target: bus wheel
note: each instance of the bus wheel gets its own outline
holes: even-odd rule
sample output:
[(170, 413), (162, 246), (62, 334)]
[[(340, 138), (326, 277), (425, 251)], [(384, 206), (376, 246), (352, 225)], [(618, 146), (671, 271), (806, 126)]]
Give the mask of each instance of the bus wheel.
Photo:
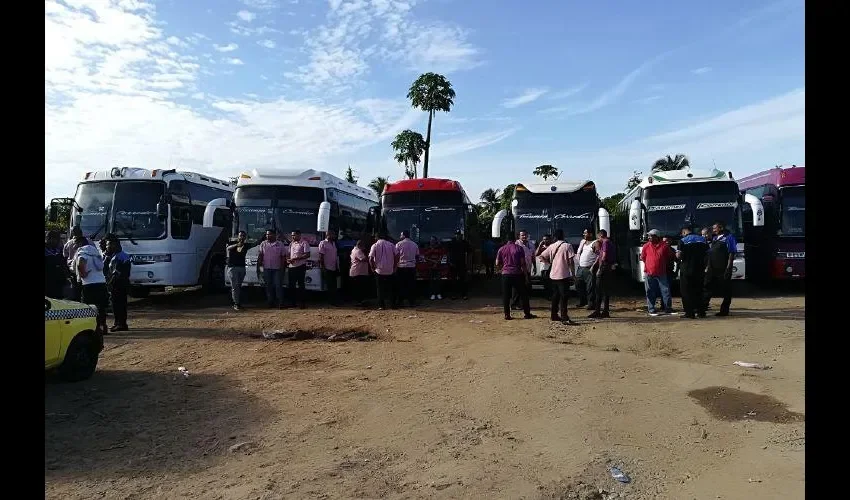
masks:
[(147, 298), (150, 294), (151, 291), (149, 287), (131, 287), (129, 291), (128, 290), (128, 295), (133, 298)]
[(206, 282), (204, 287), (207, 292), (214, 293), (222, 292), (226, 289), (225, 282), (225, 264), (223, 260), (216, 260), (211, 262)]

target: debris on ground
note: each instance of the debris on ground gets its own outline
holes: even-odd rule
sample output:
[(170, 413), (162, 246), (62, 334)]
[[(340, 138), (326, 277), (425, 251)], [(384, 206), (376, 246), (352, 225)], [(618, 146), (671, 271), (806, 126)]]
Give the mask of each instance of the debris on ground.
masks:
[(746, 362), (740, 361), (736, 361), (732, 364), (745, 368), (749, 368), (763, 370), (767, 370), (772, 368), (770, 366), (758, 363)]
[(622, 483), (629, 483), (631, 480), (629, 476), (623, 471), (616, 467), (611, 467), (609, 470), (611, 477), (618, 481)]
[(248, 336), (256, 338), (263, 338), (267, 340), (291, 340), (295, 341), (306, 340), (323, 340), (331, 342), (339, 342), (352, 340), (363, 341), (377, 340), (377, 337), (369, 332), (361, 331), (350, 331), (338, 333), (314, 332), (303, 330), (288, 331), (284, 330), (264, 330), (261, 335), (252, 334)]
[(470, 320), (469, 323), (481, 324), (485, 322), (482, 320), (478, 320), (472, 319), (474, 320)]
[(178, 372), (184, 376), (185, 378), (189, 378), (190, 374), (186, 368), (182, 366), (181, 366), (179, 367), (178, 368)]

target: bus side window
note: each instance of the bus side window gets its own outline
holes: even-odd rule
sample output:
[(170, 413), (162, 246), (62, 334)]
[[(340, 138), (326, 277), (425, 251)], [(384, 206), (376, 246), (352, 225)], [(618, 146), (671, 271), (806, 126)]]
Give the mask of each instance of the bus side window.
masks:
[(189, 204), (172, 203), (171, 208), (171, 212), (172, 216), (171, 221), (171, 234), (174, 239), (187, 239), (190, 237), (192, 224), (192, 208)]
[(233, 216), (229, 209), (225, 207), (226, 208), (219, 208), (215, 210), (213, 220), (213, 225), (217, 227), (228, 228), (232, 227)]

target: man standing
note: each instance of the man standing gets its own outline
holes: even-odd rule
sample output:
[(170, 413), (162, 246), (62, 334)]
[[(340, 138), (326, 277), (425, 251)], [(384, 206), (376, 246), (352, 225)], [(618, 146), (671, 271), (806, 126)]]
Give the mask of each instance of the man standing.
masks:
[(66, 285), (68, 284), (69, 270), (60, 245), (60, 233), (56, 230), (49, 230), (45, 236), (45, 296), (57, 299), (63, 299)]
[(674, 258), (671, 248), (661, 240), (659, 230), (653, 229), (648, 232), (649, 240), (641, 249), (640, 260), (644, 262), (644, 277), (647, 306), (649, 315), (654, 317), (659, 315), (655, 306), (656, 300), (660, 293), (664, 314), (672, 314), (672, 302), (668, 272), (668, 265)]
[(398, 293), (396, 297), (396, 305), (401, 305), (406, 297), (411, 308), (416, 305), (416, 264), (420, 251), (418, 245), (410, 239), (410, 234), (408, 230), (403, 230), (400, 234), (400, 239), (395, 246), (398, 257), (397, 281), (398, 287)]
[(502, 278), (502, 291), (503, 307), (505, 320), (512, 320), (511, 311), (511, 292), (514, 291), (521, 301), (525, 319), (530, 319), (536, 317), (531, 314), (528, 295), (528, 282), (527, 261), (524, 248), (516, 243), (514, 234), (510, 234), (507, 242), (497, 252), (495, 263), (496, 268), (501, 270)]
[(96, 320), (97, 328), (103, 334), (107, 334), (106, 317), (109, 299), (106, 286), (106, 279), (103, 272), (103, 258), (99, 250), (82, 236), (78, 236), (76, 241), (78, 249), (73, 259), (73, 263), (76, 274), (81, 283), (81, 298), (84, 303), (97, 306), (97, 315)]
[(539, 267), (544, 289), (544, 295), (548, 298), (552, 298), (552, 287), (550, 281), (550, 269), (551, 265), (550, 262), (540, 259), (541, 255), (552, 242), (550, 234), (546, 234), (542, 238), (535, 252), (535, 258), (540, 260)]
[(107, 286), (112, 304), (114, 323), (110, 328), (111, 332), (128, 330), (127, 318), (128, 314), (128, 293), (130, 285), (131, 261), (130, 256), (124, 252), (119, 239), (113, 235), (107, 239), (107, 252), (110, 256), (108, 267)]
[(337, 244), (336, 240), (337, 236), (335, 231), (331, 229), (326, 232), (326, 238), (320, 242), (318, 246), (319, 260), (323, 282), (325, 283), (328, 301), (333, 306), (338, 306), (339, 304), (337, 297), (337, 279), (339, 275), (338, 254)]
[(594, 244), (594, 248), (598, 254), (598, 258), (591, 268), (591, 274), (595, 276), (596, 281), (595, 286), (596, 291), (595, 296), (594, 311), (588, 318), (609, 318), (610, 290), (613, 278), (613, 271), (616, 267), (616, 256), (613, 244), (607, 236), (607, 231), (603, 229), (599, 229), (598, 238)]
[(301, 309), (306, 309), (306, 276), (307, 264), (310, 254), (310, 247), (309, 243), (303, 240), (300, 229), (297, 229), (291, 232), (291, 240), (289, 248), (288, 271), (289, 275), (288, 280), (288, 286), (290, 294), (290, 304), (292, 308), (296, 307), (296, 302)]
[(237, 242), (226, 247), (226, 272), (231, 284), (231, 296), (233, 309), (237, 311), (241, 309), (241, 289), (246, 273), (246, 252), (250, 247), (246, 242), (247, 236), (246, 232), (240, 230), (237, 235)]
[(428, 271), (430, 300), (442, 300), (441, 289), (441, 279), (439, 269), (440, 260), (443, 256), (443, 252), (440, 248), (439, 241), (435, 235), (430, 238), (429, 246), (423, 252), (423, 254)]
[(559, 321), (569, 325), (574, 325), (568, 314), (568, 293), (574, 274), (574, 260), (575, 254), (570, 244), (564, 241), (564, 231), (558, 228), (555, 232), (555, 242), (549, 245), (539, 256), (541, 261), (551, 265), (551, 271), (550, 275), (553, 289), (551, 299), (551, 321)]
[(682, 237), (679, 243), (677, 254), (680, 264), (680, 287), (685, 318), (694, 319), (697, 315), (702, 318), (706, 316), (702, 295), (702, 290), (705, 274), (706, 258), (708, 246), (703, 237), (693, 233), (691, 226), (687, 226), (682, 229)]
[(595, 294), (595, 278), (591, 273), (591, 268), (595, 263), (598, 257), (593, 248), (593, 244), (595, 235), (591, 229), (585, 229), (583, 232), (583, 238), (578, 247), (577, 253), (578, 259), (578, 265), (576, 269), (576, 287), (579, 298), (578, 307), (585, 307), (589, 310), (593, 309)]
[(378, 310), (384, 310), (389, 305), (394, 308), (393, 285), (393, 278), (398, 258), (398, 250), (388, 239), (386, 231), (382, 230), (379, 234), (378, 239), (371, 247), (369, 253), (369, 260), (371, 267), (376, 271), (376, 279), (378, 302)]
[(257, 264), (257, 275), (262, 277), (265, 284), (267, 303), (269, 308), (277, 307), (282, 308), (283, 304), (282, 273), (286, 263), (286, 258), (283, 244), (277, 240), (277, 232), (273, 229), (267, 229), (265, 240), (260, 243)]
[[(536, 269), (535, 249), (533, 243), (529, 241), (529, 235), (525, 230), (519, 232), (519, 239), (514, 242), (524, 250), (523, 254), (526, 262), (525, 269), (526, 276), (525, 285), (526, 289), (525, 291), (526, 297), (529, 297), (531, 292), (531, 275)], [(514, 289), (511, 307), (517, 311), (520, 307), (521, 298), (518, 289)]]
[(463, 238), (463, 234), (458, 230), (455, 235), (450, 244), (450, 250), (449, 261), (455, 288), (453, 291), (452, 299), (457, 299), (458, 295), (464, 300), (468, 299), (468, 292), (467, 279), (468, 265), (472, 252), (471, 245)]
[(725, 227), (723, 222), (719, 221), (712, 226), (714, 236), (710, 245), (705, 280), (704, 305), (706, 310), (712, 297), (723, 297), (717, 317), (722, 317), (728, 316), (731, 303), (731, 291), (732, 269), (735, 255), (737, 251), (737, 243), (734, 237)]
[(76, 269), (73, 263), (76, 254), (80, 247), (90, 244), (88, 239), (84, 237), (81, 227), (77, 225), (72, 228), (70, 238), (65, 244), (62, 252), (70, 272), (70, 276), (72, 289), (72, 295), (71, 300), (76, 301), (81, 301), (81, 282), (76, 273)]
[(496, 242), (491, 238), (485, 238), (482, 247), (482, 257), (484, 261), (485, 270), (487, 279), (492, 279), (494, 275), (494, 265), (497, 248)]

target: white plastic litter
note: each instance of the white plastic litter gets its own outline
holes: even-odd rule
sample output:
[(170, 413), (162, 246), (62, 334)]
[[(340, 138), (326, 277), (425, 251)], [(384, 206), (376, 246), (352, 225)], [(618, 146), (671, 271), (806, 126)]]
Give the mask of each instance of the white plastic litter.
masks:
[(736, 361), (732, 364), (745, 368), (749, 368), (763, 370), (767, 370), (771, 368), (770, 366), (758, 363), (745, 362), (741, 361)]
[(485, 322), (482, 320), (478, 320), (472, 319), (474, 320), (470, 320), (469, 323), (472, 323), (481, 324)]
[(185, 378), (189, 378), (190, 374), (188, 370), (185, 367), (181, 366), (179, 367), (178, 368), (178, 372), (184, 376)]

